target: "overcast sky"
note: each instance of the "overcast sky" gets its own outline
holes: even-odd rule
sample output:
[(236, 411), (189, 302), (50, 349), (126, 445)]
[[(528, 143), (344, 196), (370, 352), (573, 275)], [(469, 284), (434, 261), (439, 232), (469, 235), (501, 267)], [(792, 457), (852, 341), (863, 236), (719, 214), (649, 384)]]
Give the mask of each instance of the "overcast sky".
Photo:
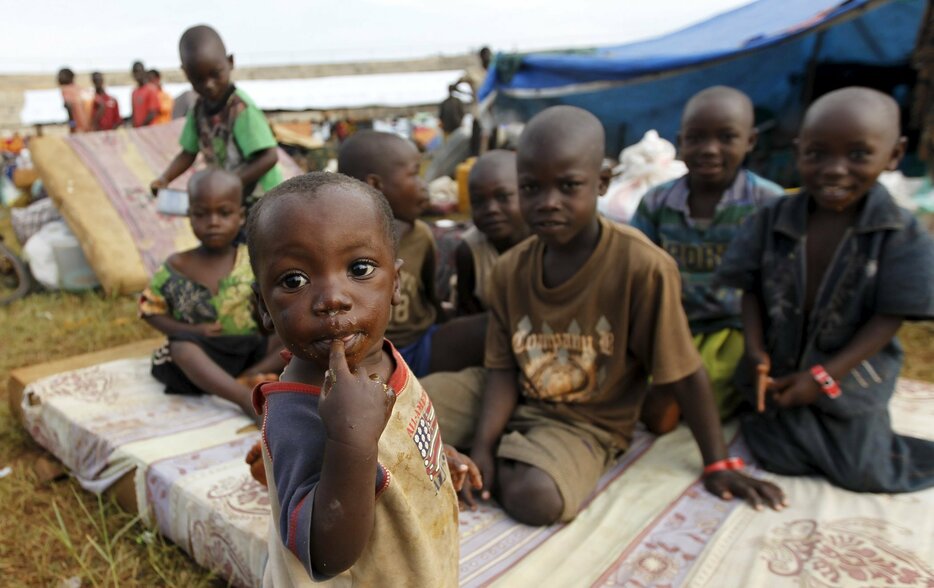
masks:
[(239, 65), (249, 65), (402, 58), (473, 51), (486, 44), (497, 50), (521, 50), (615, 44), (660, 34), (749, 2), (747, 0), (469, 0), (455, 3), (443, 0), (239, 0), (163, 0), (154, 3), (137, 0), (93, 0), (82, 2), (47, 0), (0, 0), (2, 50), (0, 54), (0, 72), (52, 72), (65, 65), (77, 70), (122, 69), (138, 58), (151, 67), (177, 67), (177, 40), (184, 28), (204, 22), (218, 29)]

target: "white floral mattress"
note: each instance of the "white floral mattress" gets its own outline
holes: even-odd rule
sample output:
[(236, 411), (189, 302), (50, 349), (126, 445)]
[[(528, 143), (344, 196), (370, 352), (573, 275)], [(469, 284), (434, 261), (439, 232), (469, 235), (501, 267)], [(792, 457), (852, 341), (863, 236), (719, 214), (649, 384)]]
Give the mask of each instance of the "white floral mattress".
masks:
[[(492, 505), (461, 515), (461, 586), (662, 586), (735, 587), (934, 586), (934, 490), (900, 495), (865, 495), (836, 489), (820, 479), (771, 477), (785, 487), (793, 505), (782, 512), (757, 512), (738, 502), (724, 502), (707, 494), (698, 481), (700, 457), (685, 427), (659, 439), (643, 433), (603, 480), (587, 508), (569, 525), (535, 529), (517, 524)], [(25, 423), (31, 435), (64, 463), (87, 489), (100, 493), (126, 473), (134, 470), (137, 503), (145, 519), (201, 563), (241, 586), (259, 585), (265, 563), (269, 502), (264, 488), (251, 479), (243, 457), (260, 435), (247, 418), (222, 400), (165, 395), (150, 375), (147, 357), (109, 362), (40, 379), (26, 387), (22, 403)], [(906, 434), (934, 438), (934, 385), (902, 380), (891, 406), (895, 428)], [(741, 438), (733, 438), (733, 453), (746, 454)]]

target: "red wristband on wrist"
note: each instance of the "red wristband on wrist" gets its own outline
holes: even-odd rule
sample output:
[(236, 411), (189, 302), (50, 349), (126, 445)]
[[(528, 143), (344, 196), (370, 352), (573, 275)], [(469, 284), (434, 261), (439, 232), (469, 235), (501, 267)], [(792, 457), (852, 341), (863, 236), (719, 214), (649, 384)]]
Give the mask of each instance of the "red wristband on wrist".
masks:
[(727, 470), (740, 470), (745, 467), (745, 463), (743, 459), (739, 457), (729, 457), (712, 463), (704, 467), (703, 474), (707, 475), (715, 472)]
[(817, 382), (824, 394), (833, 399), (838, 398), (841, 394), (841, 390), (838, 384), (822, 365), (818, 364), (810, 368), (813, 379)]

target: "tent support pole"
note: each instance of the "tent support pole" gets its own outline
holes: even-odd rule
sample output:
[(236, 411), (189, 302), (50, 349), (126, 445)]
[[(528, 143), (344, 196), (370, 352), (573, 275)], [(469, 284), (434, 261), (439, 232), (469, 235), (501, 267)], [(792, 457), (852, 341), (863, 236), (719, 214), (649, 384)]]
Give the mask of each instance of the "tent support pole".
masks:
[(825, 32), (822, 30), (817, 33), (814, 46), (811, 57), (808, 62), (802, 96), (802, 104), (805, 109), (809, 106), (814, 97), (814, 87), (816, 79), (816, 72), (819, 57), (823, 44)]

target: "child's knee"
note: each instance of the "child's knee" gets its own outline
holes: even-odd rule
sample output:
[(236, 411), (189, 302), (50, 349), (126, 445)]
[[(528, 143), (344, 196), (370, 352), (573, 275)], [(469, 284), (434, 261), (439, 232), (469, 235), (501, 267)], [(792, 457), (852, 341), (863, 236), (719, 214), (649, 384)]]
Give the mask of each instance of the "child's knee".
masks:
[(559, 521), (564, 511), (564, 501), (554, 480), (543, 470), (524, 464), (513, 462), (508, 464), (502, 464), (498, 469), (500, 496), (503, 508), (511, 517), (524, 524), (536, 526), (550, 525)]
[(644, 400), (640, 419), (650, 432), (656, 435), (663, 435), (672, 431), (678, 426), (680, 418), (680, 407), (673, 393), (667, 390), (652, 387)]
[(203, 365), (207, 357), (204, 352), (198, 344), (191, 341), (169, 341), (169, 353), (174, 363), (184, 370), (190, 369), (195, 366)]
[(173, 340), (168, 342), (169, 350), (173, 355), (180, 352), (183, 352), (193, 344), (190, 342), (184, 341)]
[(178, 363), (180, 359), (184, 363), (185, 359), (191, 357), (194, 352), (199, 349), (197, 345), (191, 341), (179, 340), (177, 341), (170, 341), (168, 344), (170, 356), (172, 357), (173, 362)]

